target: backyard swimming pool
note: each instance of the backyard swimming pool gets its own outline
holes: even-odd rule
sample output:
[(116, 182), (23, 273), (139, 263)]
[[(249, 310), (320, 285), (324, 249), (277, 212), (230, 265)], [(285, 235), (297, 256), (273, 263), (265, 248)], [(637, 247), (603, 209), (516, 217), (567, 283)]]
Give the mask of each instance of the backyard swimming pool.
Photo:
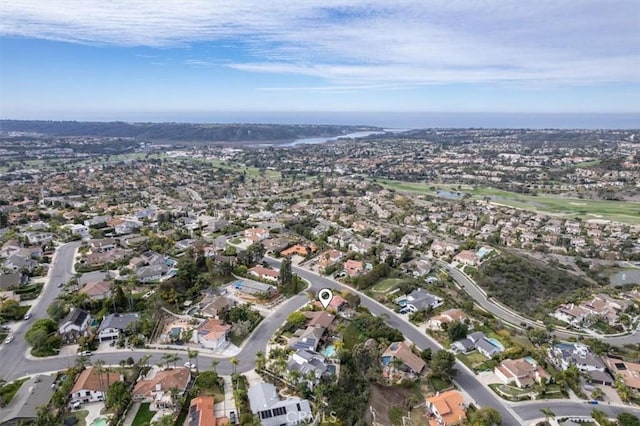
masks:
[(107, 419), (105, 418), (99, 417), (101, 418), (96, 418), (91, 424), (90, 426), (107, 426)]
[(335, 345), (331, 344), (330, 344), (320, 352), (321, 354), (322, 355), (326, 357), (334, 357), (336, 354)]
[(497, 339), (488, 337), (487, 340), (492, 344), (498, 348), (502, 351), (506, 350), (505, 349), (504, 347)]

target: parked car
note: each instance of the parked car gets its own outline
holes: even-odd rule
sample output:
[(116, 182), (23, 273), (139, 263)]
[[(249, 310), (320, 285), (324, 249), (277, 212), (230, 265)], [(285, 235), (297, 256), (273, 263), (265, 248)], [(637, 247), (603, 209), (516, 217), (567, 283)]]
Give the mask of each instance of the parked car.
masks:
[(14, 340), (14, 336), (12, 335), (10, 335), (6, 337), (4, 341), (5, 344), (9, 344), (10, 343)]
[(237, 417), (235, 412), (234, 411), (230, 411), (229, 417), (230, 419), (230, 423), (233, 425), (237, 424)]
[(79, 355), (82, 356), (91, 356), (93, 352), (86, 350), (84, 351), (79, 352)]
[(62, 282), (58, 283), (57, 286), (58, 288), (62, 288), (64, 285), (64, 283)]
[(190, 369), (195, 368), (195, 364), (188, 362), (187, 361), (184, 365), (184, 367), (188, 368)]
[(26, 313), (24, 316), (24, 320), (29, 320), (31, 317), (32, 316), (31, 313)]

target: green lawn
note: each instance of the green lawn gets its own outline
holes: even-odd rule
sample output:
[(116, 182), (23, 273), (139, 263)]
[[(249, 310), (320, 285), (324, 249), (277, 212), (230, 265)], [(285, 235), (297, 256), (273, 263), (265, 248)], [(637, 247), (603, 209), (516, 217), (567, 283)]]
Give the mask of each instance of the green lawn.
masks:
[(78, 421), (79, 422), (74, 425), (78, 426), (86, 426), (86, 417), (88, 416), (89, 412), (88, 410), (82, 410), (80, 411), (76, 411), (72, 413), (74, 418), (75, 417)]
[(428, 379), (431, 386), (434, 390), (436, 392), (440, 392), (447, 389), (451, 387), (451, 383), (441, 379), (437, 377), (432, 377)]
[(363, 342), (365, 340), (365, 336), (360, 335), (359, 331), (357, 331), (352, 325), (348, 325), (343, 332), (343, 340), (345, 349), (351, 350), (356, 345)]
[(151, 419), (152, 419), (156, 412), (149, 409), (150, 405), (149, 403), (144, 403), (140, 405), (140, 406), (132, 423), (132, 426), (143, 426), (150, 423)]
[(382, 293), (386, 293), (390, 291), (400, 283), (403, 279), (395, 278), (387, 278), (374, 285), (371, 289), (373, 292)]
[(2, 406), (6, 406), (13, 398), (23, 383), (29, 379), (24, 377), (23, 379), (17, 380), (13, 382), (3, 385), (0, 389), (0, 401)]
[(483, 355), (478, 352), (479, 351), (475, 351), (468, 354), (458, 354), (457, 357), (466, 365), (470, 368), (474, 370), (479, 366), (486, 362), (487, 358)]
[(476, 199), (481, 199), (485, 197), (492, 197), (492, 202), (522, 209), (583, 218), (599, 218), (634, 224), (640, 224), (640, 202), (632, 202), (584, 199), (563, 197), (552, 195), (539, 195), (539, 196), (520, 194), (489, 187), (479, 187), (463, 186), (459, 187), (452, 185), (437, 185), (421, 182), (405, 182), (386, 180), (377, 180), (382, 186), (401, 191), (432, 195), (436, 195), (436, 190), (451, 190), (469, 194)]
[(519, 389), (519, 388), (502, 384), (490, 384), (489, 387), (496, 392), (499, 396), (504, 398), (505, 394), (509, 396), (513, 399), (529, 399), (529, 394), (533, 393), (532, 389)]

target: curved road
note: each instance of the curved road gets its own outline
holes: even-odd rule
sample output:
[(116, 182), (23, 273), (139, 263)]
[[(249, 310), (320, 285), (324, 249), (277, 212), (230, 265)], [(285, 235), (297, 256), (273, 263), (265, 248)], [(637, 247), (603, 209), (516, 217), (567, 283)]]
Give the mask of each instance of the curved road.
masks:
[[(445, 262), (440, 260), (436, 260), (439, 266), (449, 273), (452, 277), (474, 300), (479, 305), (497, 317), (516, 326), (520, 326), (521, 323), (538, 328), (545, 328), (545, 326), (531, 319), (518, 314), (507, 308), (489, 299), (484, 291), (464, 273)], [(616, 336), (608, 336), (591, 335), (577, 332), (565, 331), (556, 329), (553, 333), (557, 336), (564, 339), (581, 336), (597, 338), (612, 345), (623, 346), (623, 345), (640, 343), (640, 334), (636, 331), (631, 334)]]
[[(540, 408), (550, 408), (558, 415), (589, 415), (593, 406), (582, 403), (563, 400), (513, 404), (505, 402), (478, 381), (474, 373), (461, 363), (457, 362), (458, 374), (455, 381), (479, 406), (492, 406), (501, 413), (504, 425), (515, 426), (542, 417)], [(28, 324), (22, 323), (15, 332), (16, 338), (13, 343), (0, 348), (0, 375), (8, 381), (27, 375), (58, 370), (74, 365), (76, 356), (63, 356), (35, 359), (27, 357), (28, 349), (23, 337)], [(389, 325), (398, 329), (410, 340), (422, 349), (429, 347), (433, 350), (441, 349), (440, 345), (420, 330), (400, 317), (391, 310), (365, 295), (345, 285), (302, 268), (292, 267), (297, 274), (311, 283), (310, 290), (316, 292), (323, 288), (331, 288), (340, 291), (345, 289), (360, 295), (362, 305), (369, 309), (372, 314), (382, 317)], [(273, 314), (263, 320), (236, 357), (238, 364), (237, 371), (244, 372), (254, 368), (256, 353), (264, 349), (268, 341), (292, 311), (297, 310), (307, 302), (306, 294), (299, 294), (283, 303)], [(58, 283), (67, 281), (72, 277), (73, 254), (80, 243), (74, 242), (59, 247), (53, 260), (48, 282), (46, 283), (41, 296), (35, 303), (32, 309), (33, 319), (47, 318), (46, 309), (59, 292)], [(103, 352), (98, 355), (105, 363), (115, 365), (129, 356), (137, 360), (150, 353), (150, 363), (159, 363), (165, 350), (115, 350), (111, 352)], [(229, 374), (234, 370), (229, 359), (201, 353), (197, 358), (198, 366), (202, 369), (210, 369), (210, 361), (218, 359), (217, 371), (222, 374)], [(615, 416), (617, 412), (630, 411), (640, 415), (640, 410), (632, 407), (618, 407), (602, 405), (595, 407)], [(186, 353), (178, 351), (181, 363), (187, 360)], [(279, 260), (269, 259), (270, 264), (278, 265)]]

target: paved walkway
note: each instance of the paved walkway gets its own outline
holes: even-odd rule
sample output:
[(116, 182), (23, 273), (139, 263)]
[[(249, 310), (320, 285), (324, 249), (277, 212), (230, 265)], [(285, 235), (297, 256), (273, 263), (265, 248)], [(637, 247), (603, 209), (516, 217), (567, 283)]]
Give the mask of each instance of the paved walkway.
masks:
[(129, 426), (133, 424), (133, 421), (137, 413), (140, 406), (140, 402), (134, 402), (131, 407), (128, 411), (124, 420), (123, 423), (125, 426)]
[(231, 376), (225, 376), (221, 376), (224, 381), (225, 397), (224, 401), (219, 402), (214, 405), (214, 410), (216, 418), (229, 417), (229, 413), (232, 411), (237, 412), (235, 405), (235, 402), (233, 398), (233, 389), (231, 380)]

